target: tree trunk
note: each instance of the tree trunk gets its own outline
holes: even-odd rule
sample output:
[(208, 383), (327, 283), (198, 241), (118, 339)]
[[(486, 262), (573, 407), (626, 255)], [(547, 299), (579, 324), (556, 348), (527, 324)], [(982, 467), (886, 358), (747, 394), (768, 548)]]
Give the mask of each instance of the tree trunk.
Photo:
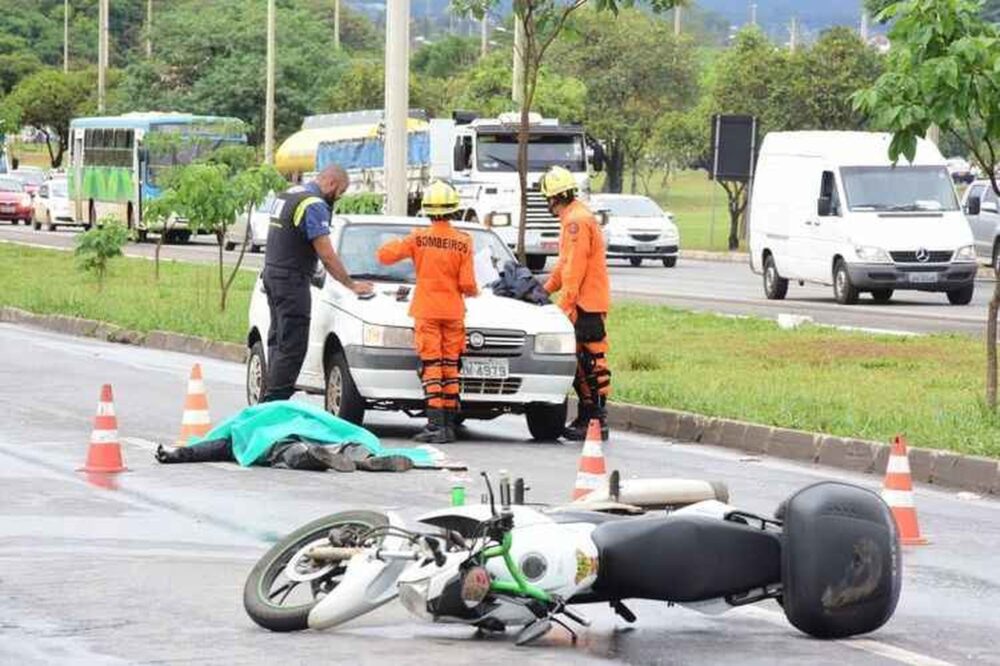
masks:
[(997, 405), (997, 377), (998, 373), (997, 360), (997, 315), (1000, 308), (1000, 274), (995, 279), (994, 291), (988, 307), (987, 331), (986, 335), (987, 355), (987, 371), (986, 402), (989, 409), (995, 412)]
[(630, 190), (633, 195), (637, 193), (638, 162), (638, 160), (631, 160), (631, 177)]
[(247, 211), (247, 223), (246, 232), (240, 250), (237, 261), (223, 286), (223, 291), (222, 296), (224, 304), (232, 285), (244, 259), (247, 248), (250, 243), (251, 233), (252, 232), (250, 222), (255, 205), (252, 201), (248, 206)]
[(623, 175), (625, 158), (623, 149), (621, 145), (617, 140), (610, 141), (608, 155), (606, 161), (607, 176), (605, 186), (605, 192), (612, 193), (621, 193), (623, 188)]
[(225, 232), (225, 225), (220, 225), (221, 233), (217, 233), (218, 249), (218, 277), (220, 289), (220, 311), (224, 312), (226, 308), (226, 301), (227, 291), (224, 270), (224, 254)]

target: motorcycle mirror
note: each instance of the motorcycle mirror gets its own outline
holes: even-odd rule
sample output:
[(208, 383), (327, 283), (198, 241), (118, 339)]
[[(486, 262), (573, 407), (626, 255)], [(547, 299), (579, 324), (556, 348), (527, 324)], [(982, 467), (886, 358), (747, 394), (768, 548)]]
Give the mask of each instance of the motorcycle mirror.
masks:
[(495, 517), (497, 516), (494, 493), (491, 482), (489, 476), (487, 472), (483, 471), (481, 475), (484, 479), (487, 488), (490, 506), (491, 510), (491, 514)]
[(515, 644), (518, 646), (523, 646), (535, 641), (547, 634), (550, 630), (552, 625), (551, 621), (547, 618), (541, 618), (524, 627), (515, 637)]

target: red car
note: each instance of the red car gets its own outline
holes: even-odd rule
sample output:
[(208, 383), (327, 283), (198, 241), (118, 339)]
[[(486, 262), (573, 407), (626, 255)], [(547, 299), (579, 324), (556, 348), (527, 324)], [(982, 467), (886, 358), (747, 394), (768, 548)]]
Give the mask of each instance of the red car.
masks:
[(7, 175), (20, 179), (23, 184), (26, 192), (32, 197), (36, 195), (40, 186), (45, 181), (46, 176), (44, 171), (31, 168), (22, 168), (11, 172)]
[(0, 220), (10, 220), (16, 225), (18, 220), (22, 220), (26, 224), (30, 223), (33, 212), (32, 198), (26, 191), (21, 180), (8, 176), (0, 176)]

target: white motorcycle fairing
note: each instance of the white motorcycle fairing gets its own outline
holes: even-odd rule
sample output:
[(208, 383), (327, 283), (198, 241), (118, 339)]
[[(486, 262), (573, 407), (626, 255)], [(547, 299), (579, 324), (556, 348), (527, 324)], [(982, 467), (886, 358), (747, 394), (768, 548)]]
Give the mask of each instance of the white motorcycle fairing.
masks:
[[(398, 595), (397, 579), (410, 562), (405, 560), (380, 560), (375, 557), (375, 549), (353, 556), (348, 562), (345, 573), (337, 586), (312, 608), (308, 616), (308, 626), (312, 629), (326, 629), (346, 622), (372, 611), (394, 599)], [(389, 550), (400, 549), (406, 545), (406, 539), (396, 535), (388, 535), (379, 547)], [(388, 516), (391, 527), (402, 527), (403, 523), (397, 514), (389, 512)]]

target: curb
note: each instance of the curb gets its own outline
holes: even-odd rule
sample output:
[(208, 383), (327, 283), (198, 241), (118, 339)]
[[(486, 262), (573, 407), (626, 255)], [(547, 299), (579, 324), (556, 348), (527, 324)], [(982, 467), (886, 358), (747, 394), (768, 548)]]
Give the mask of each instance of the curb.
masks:
[[(665, 438), (738, 450), (754, 454), (825, 466), (852, 472), (882, 475), (886, 468), (891, 447), (887, 444), (769, 426), (672, 410), (619, 403), (608, 403), (608, 422), (613, 429), (624, 429)], [(909, 456), (912, 478), (918, 482), (983, 494), (1000, 495), (1000, 460), (965, 455), (947, 451), (910, 447)], [(574, 398), (570, 398), (572, 412), (576, 410)]]
[(749, 254), (744, 252), (721, 252), (694, 250), (686, 250), (682, 249), (679, 253), (681, 260), (690, 260), (714, 262), (727, 263), (742, 263), (749, 264)]
[(242, 363), (246, 361), (247, 351), (242, 345), (215, 341), (199, 337), (160, 331), (142, 332), (128, 329), (112, 324), (95, 320), (59, 315), (36, 314), (25, 310), (4, 305), (0, 310), (0, 322), (26, 325), (75, 336), (95, 338), (103, 341), (141, 346), (149, 348), (186, 353), (221, 360)]

